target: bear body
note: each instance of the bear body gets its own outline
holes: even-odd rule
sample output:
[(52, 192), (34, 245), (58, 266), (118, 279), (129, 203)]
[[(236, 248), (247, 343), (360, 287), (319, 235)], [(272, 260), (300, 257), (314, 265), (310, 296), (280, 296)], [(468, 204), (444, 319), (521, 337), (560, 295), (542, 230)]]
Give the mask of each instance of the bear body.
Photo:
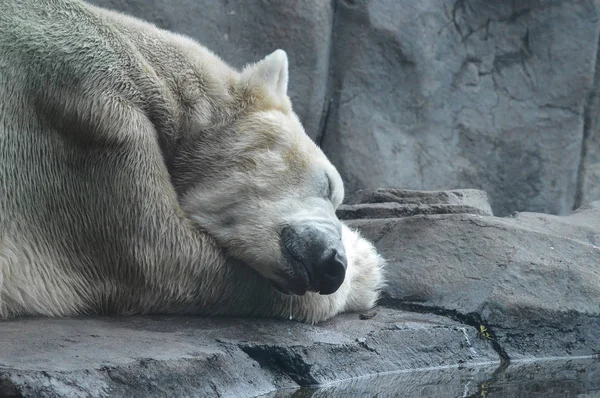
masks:
[(7, 0), (0, 17), (0, 318), (24, 315), (61, 316), (104, 313), (132, 314), (179, 313), (289, 317), (315, 323), (341, 312), (369, 309), (376, 301), (383, 282), (383, 261), (371, 244), (337, 220), (334, 213), (344, 196), (341, 177), (316, 145), (305, 134), (287, 97), (287, 56), (281, 49), (238, 72), (193, 40), (159, 29), (146, 22), (76, 0)]

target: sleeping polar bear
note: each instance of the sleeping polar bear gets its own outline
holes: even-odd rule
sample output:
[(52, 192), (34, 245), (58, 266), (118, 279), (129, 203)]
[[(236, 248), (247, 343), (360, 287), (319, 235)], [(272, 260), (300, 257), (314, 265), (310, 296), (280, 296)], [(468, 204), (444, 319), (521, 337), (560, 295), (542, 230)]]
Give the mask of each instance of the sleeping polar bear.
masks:
[(375, 305), (383, 280), (383, 261), (371, 244), (337, 220), (335, 210), (345, 195), (339, 173), (305, 133), (287, 97), (288, 65), (286, 53), (280, 49), (238, 73), (196, 42), (122, 14), (94, 7), (77, 0), (7, 0), (3, 2), (0, 24), (0, 318), (24, 315), (61, 316), (106, 313), (128, 314), (179, 313), (289, 317), (314, 324), (341, 312), (365, 310)]

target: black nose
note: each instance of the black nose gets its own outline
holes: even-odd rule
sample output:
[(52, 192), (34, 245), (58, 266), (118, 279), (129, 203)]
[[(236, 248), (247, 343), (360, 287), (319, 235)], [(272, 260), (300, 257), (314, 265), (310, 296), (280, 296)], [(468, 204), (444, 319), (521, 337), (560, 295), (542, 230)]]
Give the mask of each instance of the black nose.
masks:
[(319, 260), (315, 264), (315, 272), (317, 288), (318, 292), (322, 295), (328, 295), (334, 293), (340, 287), (344, 280), (347, 266), (347, 261), (345, 255), (334, 248), (325, 251)]

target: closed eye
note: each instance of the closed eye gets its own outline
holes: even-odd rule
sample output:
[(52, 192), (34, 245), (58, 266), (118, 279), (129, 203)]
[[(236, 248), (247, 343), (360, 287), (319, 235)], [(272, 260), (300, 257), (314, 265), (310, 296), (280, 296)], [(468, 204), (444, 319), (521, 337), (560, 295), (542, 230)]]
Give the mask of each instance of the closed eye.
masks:
[(330, 201), (332, 201), (332, 194), (333, 194), (332, 190), (332, 186), (331, 179), (329, 175), (330, 174), (326, 174), (327, 182), (326, 196), (324, 197)]

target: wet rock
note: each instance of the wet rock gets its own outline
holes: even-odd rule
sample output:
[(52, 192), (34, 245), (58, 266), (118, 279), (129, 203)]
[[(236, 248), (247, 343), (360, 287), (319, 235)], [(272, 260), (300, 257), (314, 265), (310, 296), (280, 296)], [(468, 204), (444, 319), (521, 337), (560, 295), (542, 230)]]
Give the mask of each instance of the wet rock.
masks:
[(407, 372), (350, 380), (319, 388), (306, 388), (298, 390), (274, 392), (265, 396), (274, 398), (295, 397), (323, 397), (372, 396), (376, 394), (384, 397), (397, 395), (400, 390), (403, 397), (483, 397), (487, 396), (510, 397), (561, 397), (594, 396), (600, 389), (600, 361), (589, 359), (586, 360), (552, 361), (515, 363), (505, 367), (482, 366), (475, 368), (465, 367)]
[(409, 313), (381, 307), (373, 318), (360, 320), (358, 314), (345, 314), (321, 325), (310, 326), (294, 322), (271, 320), (182, 317), (106, 317), (71, 319), (22, 319), (2, 322), (0, 337), (0, 395), (9, 393), (25, 397), (92, 396), (253, 396), (281, 389), (321, 384), (396, 370), (425, 369), (440, 366), (454, 367), (498, 362), (498, 356), (486, 342), (478, 338), (474, 329), (443, 317)]

